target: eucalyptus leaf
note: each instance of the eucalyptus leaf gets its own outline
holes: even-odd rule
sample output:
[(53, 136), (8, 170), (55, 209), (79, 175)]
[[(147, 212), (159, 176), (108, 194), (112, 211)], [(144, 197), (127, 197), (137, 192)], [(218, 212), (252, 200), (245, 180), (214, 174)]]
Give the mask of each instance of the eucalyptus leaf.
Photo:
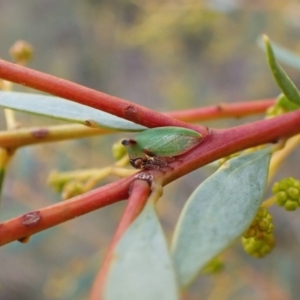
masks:
[(184, 288), (192, 282), (200, 272), (203, 267), (215, 257), (228, 247), (239, 237), (244, 233), (251, 223), (261, 203), (267, 181), (269, 164), (271, 153), (270, 147), (265, 149), (240, 156), (228, 161), (216, 172), (199, 186), (193, 193), (187, 202), (181, 214), (176, 227), (171, 247), (171, 252), (181, 288)]
[(269, 39), (267, 36), (264, 36), (264, 41), (266, 49), (268, 60), (268, 62), (274, 78), (281, 90), (288, 100), (298, 105), (300, 105), (300, 97), (298, 89), (282, 68), (278, 63), (277, 61), (273, 50)]
[(118, 300), (122, 299), (139, 300), (152, 300), (156, 299), (173, 300), (179, 299), (175, 274), (165, 238), (156, 214), (154, 204), (150, 203), (145, 206), (143, 211), (128, 229), (116, 247), (113, 254), (114, 259), (112, 263), (110, 271), (108, 274), (104, 294), (104, 300)]
[[(272, 47), (277, 59), (278, 60), (293, 68), (300, 70), (300, 55), (297, 53), (291, 51), (272, 41)], [(257, 42), (260, 48), (264, 50), (265, 50), (265, 46), (264, 43), (260, 37)]]
[(70, 122), (77, 123), (94, 127), (101, 127), (119, 130), (122, 131), (141, 131), (148, 128), (134, 123), (107, 113), (99, 110), (64, 99), (52, 96), (37, 94), (10, 92), (0, 92), (0, 106), (16, 110), (58, 119)]

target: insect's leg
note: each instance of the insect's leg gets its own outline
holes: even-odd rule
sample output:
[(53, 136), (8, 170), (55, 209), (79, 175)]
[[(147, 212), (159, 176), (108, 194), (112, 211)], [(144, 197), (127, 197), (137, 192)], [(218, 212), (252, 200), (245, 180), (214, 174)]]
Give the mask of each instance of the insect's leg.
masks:
[(149, 150), (145, 148), (144, 150), (143, 148), (143, 153), (147, 156), (151, 158), (156, 156), (154, 153)]
[(164, 157), (154, 156), (156, 157), (149, 158), (146, 164), (147, 164), (147, 168), (156, 169), (170, 168), (172, 171), (173, 169), (170, 165), (169, 167), (169, 163), (174, 161), (176, 160), (175, 157)]
[(145, 162), (142, 158), (138, 158), (134, 159), (130, 159), (130, 163), (134, 168), (138, 169), (142, 169)]

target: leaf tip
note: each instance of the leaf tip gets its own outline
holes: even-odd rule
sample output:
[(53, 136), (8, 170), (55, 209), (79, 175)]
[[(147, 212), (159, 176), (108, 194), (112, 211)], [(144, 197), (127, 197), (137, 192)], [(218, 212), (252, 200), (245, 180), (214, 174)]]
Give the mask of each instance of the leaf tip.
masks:
[(262, 38), (265, 43), (270, 43), (270, 41), (269, 37), (265, 34), (264, 35), (263, 33)]
[(265, 45), (268, 55), (270, 55), (271, 52), (273, 55), (273, 52), (270, 41), (269, 37), (267, 35), (263, 34), (262, 39), (263, 37), (263, 41)]

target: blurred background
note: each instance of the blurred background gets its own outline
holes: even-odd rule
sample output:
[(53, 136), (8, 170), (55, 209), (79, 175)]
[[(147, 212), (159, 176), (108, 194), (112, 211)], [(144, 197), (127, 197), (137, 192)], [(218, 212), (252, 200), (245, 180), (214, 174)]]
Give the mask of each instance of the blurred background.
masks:
[[(113, 1), (103, 0), (68, 1), (64, 0), (0, 0), (0, 58), (10, 60), (9, 49), (18, 39), (27, 40), (34, 48), (34, 55), (29, 67), (123, 98), (159, 111), (169, 111), (215, 104), (276, 97), (279, 91), (269, 71), (264, 52), (257, 45), (257, 41), (264, 32), (275, 42), (300, 54), (300, 5), (298, 1), (268, 0), (156, 0), (152, 1), (132, 0)], [(86, 299), (95, 274), (115, 229), (125, 204), (119, 203), (48, 230), (32, 237), (27, 245), (16, 242), (0, 248), (0, 299), (34, 299), (57, 300), (68, 299), (81, 300)], [(239, 243), (224, 253), (225, 270), (219, 274), (200, 277), (185, 297), (189, 300), (200, 299), (244, 299), (266, 300), (271, 299), (298, 299), (300, 292), (299, 280), (300, 276), (300, 224), (299, 211), (287, 213), (280, 208), (272, 207), (277, 245), (271, 254), (260, 261), (246, 255)], [(113, 144), (126, 134), (90, 138), (22, 148), (18, 151), (11, 164), (5, 179), (0, 216), (1, 221), (60, 201), (61, 197), (46, 184), (48, 176), (52, 170), (65, 171), (106, 166), (114, 161), (110, 151)], [(158, 208), (166, 236), (170, 239), (181, 208), (196, 186), (214, 171), (206, 166), (167, 186)], [(17, 113), (17, 117), (22, 126), (49, 125), (63, 123), (49, 119)], [(278, 178), (289, 176), (299, 177), (298, 158), (300, 154), (295, 152), (282, 168)], [(254, 120), (261, 116), (239, 120), (222, 120), (204, 123), (209, 126), (218, 128), (233, 126)], [(284, 66), (292, 80), (300, 87), (300, 76), (297, 70)], [(5, 130), (4, 114), (0, 110), (0, 130)], [(102, 184), (116, 179), (112, 177), (106, 179)], [(25, 90), (16, 85), (15, 90)]]

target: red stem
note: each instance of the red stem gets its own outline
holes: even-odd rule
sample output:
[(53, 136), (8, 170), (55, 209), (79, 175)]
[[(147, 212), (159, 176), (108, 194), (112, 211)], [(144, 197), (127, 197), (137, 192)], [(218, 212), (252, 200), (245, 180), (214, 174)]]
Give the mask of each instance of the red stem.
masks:
[(268, 143), (273, 143), (282, 138), (285, 138), (300, 133), (300, 110), (296, 110), (296, 111), (284, 114), (280, 116), (243, 125), (231, 128), (216, 130), (211, 130), (211, 132), (201, 144), (181, 157), (177, 157), (183, 161), (182, 165), (178, 159), (174, 164), (179, 164), (172, 172), (168, 172), (164, 177), (164, 185), (200, 167), (218, 159), (239, 151), (252, 147)]
[[(165, 172), (162, 176), (164, 185), (196, 169), (227, 155), (247, 148), (256, 146), (267, 143), (271, 143), (281, 138), (291, 136), (300, 133), (300, 109), (277, 117), (223, 130), (212, 130), (210, 135), (197, 147), (181, 156), (180, 159), (170, 164), (175, 168), (170, 172)], [(17, 217), (0, 224), (0, 245), (6, 244), (12, 241), (20, 239), (51, 227), (99, 208), (127, 198), (129, 184), (136, 175), (120, 180), (66, 201), (41, 209), (37, 212), (40, 220), (28, 226), (24, 226), (24, 219), (32, 213)], [(156, 176), (158, 171), (146, 171)]]
[[(86, 105), (94, 107), (149, 127), (169, 125), (183, 126), (187, 125), (143, 107), (133, 104), (127, 101), (110, 96), (46, 74), (0, 60), (0, 77), (8, 80), (35, 88)], [(0, 225), (0, 245), (8, 243), (14, 240), (20, 239), (56, 225), (63, 222), (96, 209), (126, 198), (128, 189), (128, 185), (131, 181), (132, 177), (107, 185), (103, 187), (61, 203), (53, 205), (25, 215), (17, 217), (1, 224)], [(173, 172), (166, 173), (165, 178), (165, 183), (173, 180), (194, 169), (203, 165), (208, 162), (225, 155), (222, 151), (204, 152), (197, 154), (198, 149), (187, 154), (197, 153), (196, 159), (187, 155), (180, 167)], [(211, 138), (219, 135), (212, 135), (209, 140), (214, 143), (203, 142), (201, 149), (217, 142), (213, 149), (219, 149), (229, 144), (229, 140), (225, 141), (222, 138), (215, 140)], [(224, 113), (228, 107), (224, 105), (211, 108), (216, 113)], [(243, 144), (237, 143), (227, 147), (227, 153), (232, 148), (243, 148)], [(204, 136), (207, 131), (205, 127), (199, 127)]]
[(0, 246), (16, 240), (20, 240), (41, 231), (59, 224), (66, 221), (108, 205), (128, 198), (128, 186), (132, 179), (129, 177), (112, 183), (65, 201), (16, 217), (0, 224)]
[(129, 226), (135, 219), (143, 209), (147, 201), (149, 195), (150, 189), (149, 185), (146, 181), (140, 180), (135, 180), (132, 185), (130, 196), (123, 214), (113, 238), (109, 247), (106, 255), (103, 261), (101, 269), (97, 275), (92, 288), (90, 296), (90, 300), (97, 300), (102, 299), (105, 285), (105, 280), (107, 277), (112, 260), (114, 256), (114, 249), (117, 243), (120, 239)]
[(0, 61), (0, 78), (29, 87), (58, 96), (78, 103), (98, 109), (145, 126), (150, 128), (164, 126), (174, 126), (187, 127), (199, 131), (204, 137), (207, 133), (206, 127), (193, 125), (185, 123), (131, 102), (88, 88), (66, 80), (62, 79), (28, 68), (1, 60)]
[(164, 114), (176, 119), (186, 122), (196, 122), (216, 119), (232, 117), (240, 118), (241, 117), (259, 113), (265, 113), (266, 109), (275, 103), (275, 99), (265, 99), (263, 100), (249, 101), (234, 103), (224, 103), (216, 105), (205, 107), (199, 108), (195, 108), (184, 110), (168, 112)]

